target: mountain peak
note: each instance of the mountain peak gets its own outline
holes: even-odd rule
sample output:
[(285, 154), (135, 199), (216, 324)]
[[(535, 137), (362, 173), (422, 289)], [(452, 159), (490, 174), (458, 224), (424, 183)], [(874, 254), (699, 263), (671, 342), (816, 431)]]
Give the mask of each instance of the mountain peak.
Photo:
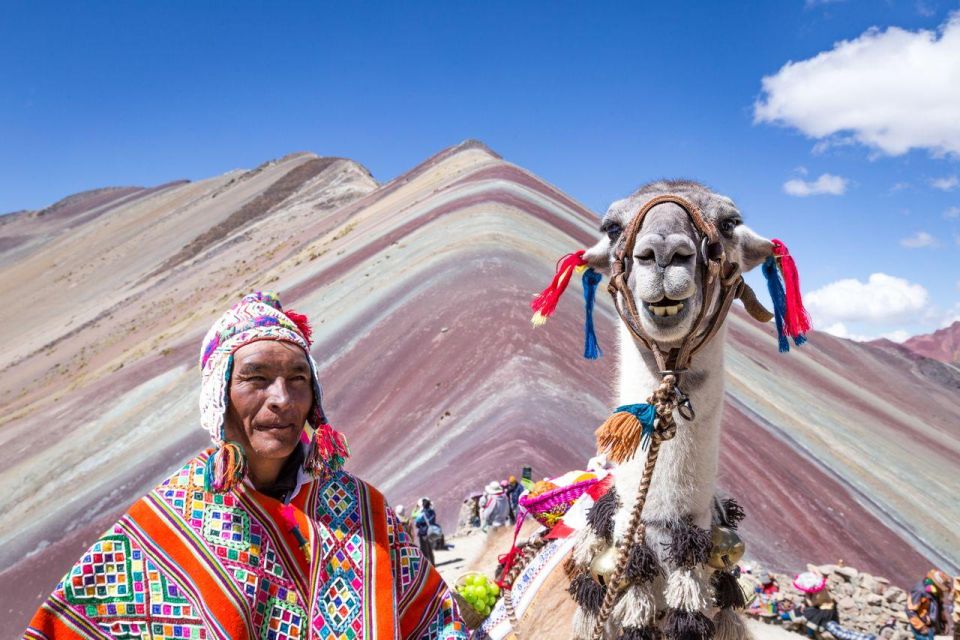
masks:
[(953, 323), (930, 334), (915, 336), (905, 341), (903, 345), (918, 354), (950, 364), (956, 365), (960, 364), (960, 320)]

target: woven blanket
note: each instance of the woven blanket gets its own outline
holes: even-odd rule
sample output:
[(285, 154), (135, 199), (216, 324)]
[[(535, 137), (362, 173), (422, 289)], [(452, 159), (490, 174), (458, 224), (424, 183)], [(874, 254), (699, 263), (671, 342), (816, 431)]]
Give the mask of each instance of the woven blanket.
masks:
[[(557, 568), (572, 549), (574, 538), (553, 540), (543, 548), (517, 578), (511, 590), (504, 592), (504, 597), (512, 597), (515, 611), (518, 619), (522, 619), (524, 613), (533, 601), (538, 591), (550, 574)], [(490, 615), (480, 628), (475, 631), (473, 636), (474, 640), (504, 640), (512, 630), (504, 605), (503, 598), (500, 598)]]

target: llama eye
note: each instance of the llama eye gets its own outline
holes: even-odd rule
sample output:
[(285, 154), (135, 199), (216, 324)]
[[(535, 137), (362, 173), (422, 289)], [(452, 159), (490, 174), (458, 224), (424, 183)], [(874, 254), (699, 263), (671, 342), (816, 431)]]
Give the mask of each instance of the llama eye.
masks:
[(738, 218), (728, 218), (720, 222), (720, 231), (726, 235), (730, 235), (733, 231), (741, 222)]
[(611, 242), (615, 242), (623, 230), (620, 224), (615, 222), (609, 222), (602, 227), (601, 231), (607, 235)]

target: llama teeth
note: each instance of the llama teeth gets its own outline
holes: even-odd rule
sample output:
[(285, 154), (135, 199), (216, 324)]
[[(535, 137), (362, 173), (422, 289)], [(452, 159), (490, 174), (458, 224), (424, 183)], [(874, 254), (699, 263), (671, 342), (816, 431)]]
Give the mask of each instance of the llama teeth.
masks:
[(667, 310), (663, 307), (653, 306), (651, 308), (654, 312), (656, 315), (661, 317), (665, 315)]
[(667, 306), (669, 307), (665, 307), (666, 315), (671, 316), (676, 315), (678, 312), (678, 307), (676, 306)]

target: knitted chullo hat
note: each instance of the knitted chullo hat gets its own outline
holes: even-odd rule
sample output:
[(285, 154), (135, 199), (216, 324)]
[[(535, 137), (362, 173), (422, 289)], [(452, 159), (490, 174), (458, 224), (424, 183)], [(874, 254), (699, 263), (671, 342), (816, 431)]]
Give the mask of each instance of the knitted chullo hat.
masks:
[(344, 437), (328, 424), (322, 408), (322, 391), (318, 378), (316, 364), (310, 353), (311, 329), (306, 316), (290, 311), (284, 311), (277, 295), (271, 292), (255, 292), (246, 296), (216, 321), (204, 338), (199, 361), (202, 377), (200, 403), (201, 424), (217, 447), (217, 451), (208, 459), (205, 481), (207, 490), (222, 492), (229, 491), (242, 481), (246, 471), (245, 455), (239, 445), (226, 440), (225, 419), (229, 398), (229, 389), (235, 351), (246, 345), (260, 340), (276, 340), (296, 345), (302, 349), (310, 366), (314, 399), (314, 403), (307, 420), (314, 433), (304, 466), (306, 470), (319, 477), (331, 470), (339, 470), (348, 454)]

